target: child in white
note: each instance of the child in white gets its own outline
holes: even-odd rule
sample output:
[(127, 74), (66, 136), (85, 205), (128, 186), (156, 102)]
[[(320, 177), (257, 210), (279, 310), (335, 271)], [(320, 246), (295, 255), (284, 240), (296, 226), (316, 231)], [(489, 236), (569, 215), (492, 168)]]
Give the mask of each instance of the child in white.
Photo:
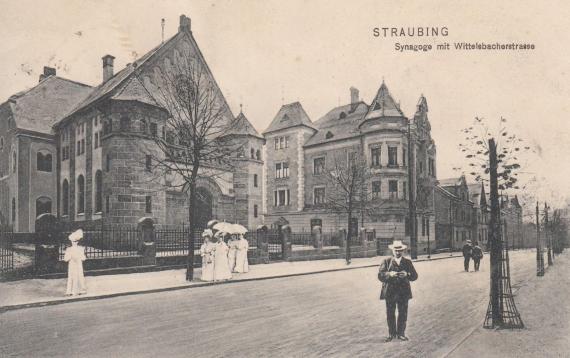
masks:
[(66, 249), (63, 261), (68, 262), (68, 277), (66, 294), (69, 295), (86, 294), (86, 287), (83, 269), (83, 262), (86, 258), (83, 246), (79, 246), (78, 242), (83, 236), (83, 231), (80, 229), (71, 234), (69, 237), (72, 246)]

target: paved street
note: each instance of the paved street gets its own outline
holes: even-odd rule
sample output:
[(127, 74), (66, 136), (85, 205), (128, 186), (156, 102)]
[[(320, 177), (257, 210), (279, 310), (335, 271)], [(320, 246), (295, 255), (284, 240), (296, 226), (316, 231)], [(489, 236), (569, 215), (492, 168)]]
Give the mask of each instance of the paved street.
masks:
[[(415, 297), (410, 303), (408, 342), (382, 343), (387, 331), (384, 304), (378, 300), (379, 286), (376, 276), (377, 268), (369, 268), (279, 279), (214, 286), (175, 291), (72, 303), (62, 305), (5, 312), (0, 315), (0, 356), (107, 356), (114, 357), (137, 356), (221, 356), (244, 357), (272, 356), (387, 356), (441, 356), (447, 353), (482, 323), (488, 300), (489, 272), (487, 255), (482, 262), (482, 271), (466, 273), (462, 270), (462, 258), (416, 263), (419, 279), (412, 286)], [(535, 275), (535, 253), (524, 251), (511, 254), (511, 271), (513, 286), (519, 286)]]

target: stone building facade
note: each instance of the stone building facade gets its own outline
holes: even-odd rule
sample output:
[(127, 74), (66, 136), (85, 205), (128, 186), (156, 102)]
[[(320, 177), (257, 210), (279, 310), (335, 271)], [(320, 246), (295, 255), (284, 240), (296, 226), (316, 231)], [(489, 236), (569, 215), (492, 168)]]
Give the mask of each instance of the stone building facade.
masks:
[[(23, 94), (18, 94), (0, 106), (0, 137), (3, 143), (0, 153), (0, 220), (12, 223), (17, 231), (32, 232), (38, 209), (56, 214), (64, 221), (75, 222), (101, 220), (110, 225), (134, 224), (142, 217), (151, 217), (160, 225), (177, 225), (187, 221), (189, 210), (196, 210), (201, 227), (212, 218), (240, 223), (251, 228), (262, 224), (263, 150), (264, 138), (255, 130), (243, 113), (233, 116), (191, 32), (190, 19), (182, 14), (178, 33), (117, 73), (114, 73), (114, 56), (103, 56), (103, 81), (99, 86), (92, 87), (57, 77), (54, 70), (48, 68), (37, 86)], [(169, 115), (153, 94), (157, 72), (172, 70), (180, 56), (191, 58), (202, 66), (228, 121), (235, 121), (232, 132), (223, 134), (230, 140), (242, 143), (231, 168), (215, 163), (203, 163), (198, 184), (199, 208), (189, 208), (188, 195), (184, 188), (175, 184), (182, 180), (175, 174), (158, 170), (148, 158), (158, 158), (161, 154), (155, 140), (160, 136), (167, 141), (169, 130), (164, 121)], [(35, 159), (40, 162), (40, 152), (43, 158), (50, 154), (51, 171), (36, 170)]]
[[(406, 239), (410, 179), (418, 202), (417, 217), (420, 248), (426, 245), (428, 235), (434, 235), (433, 189), (436, 179), (436, 148), (431, 136), (431, 127), (427, 116), (428, 110), (426, 98), (421, 95), (414, 118), (408, 120), (392, 97), (386, 85), (382, 83), (370, 106), (360, 100), (358, 90), (350, 88), (351, 100), (349, 104), (334, 108), (315, 122), (311, 121), (301, 104), (297, 102), (282, 106), (267, 129), (263, 133), (266, 140), (265, 185), (266, 224), (272, 226), (289, 225), (294, 231), (309, 230), (316, 225), (321, 226), (323, 231), (346, 229), (348, 219), (345, 214), (331, 213), (326, 206), (326, 191), (331, 189), (325, 174), (339, 158), (349, 158), (356, 154), (365, 160), (370, 171), (370, 180), (366, 183), (373, 198), (372, 203), (377, 209), (373, 215), (362, 215), (358, 219), (357, 227), (376, 231), (376, 237), (388, 239)], [(411, 168), (409, 161), (409, 148), (413, 148)], [(412, 144), (408, 144), (410, 129)]]

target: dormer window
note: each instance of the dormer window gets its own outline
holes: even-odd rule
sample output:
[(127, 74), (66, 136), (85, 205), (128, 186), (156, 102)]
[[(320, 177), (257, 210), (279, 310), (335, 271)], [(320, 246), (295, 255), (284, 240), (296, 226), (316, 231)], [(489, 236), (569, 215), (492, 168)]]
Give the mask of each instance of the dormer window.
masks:
[(282, 117), (281, 122), (283, 122), (289, 120), (289, 116), (286, 114)]
[(381, 108), (379, 102), (376, 102), (375, 107), (374, 105), (374, 110), (380, 110)]
[(343, 119), (347, 117), (345, 116), (347, 116), (345, 112), (341, 112), (339, 116), (339, 119)]
[(329, 139), (333, 137), (334, 136), (332, 132), (328, 131), (325, 136), (326, 139)]

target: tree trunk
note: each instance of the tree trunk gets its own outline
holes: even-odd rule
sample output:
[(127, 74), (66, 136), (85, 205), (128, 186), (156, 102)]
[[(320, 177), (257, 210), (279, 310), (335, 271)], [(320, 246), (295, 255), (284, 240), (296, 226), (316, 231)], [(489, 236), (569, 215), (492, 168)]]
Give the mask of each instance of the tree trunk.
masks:
[(189, 219), (189, 232), (188, 249), (187, 266), (186, 281), (193, 281), (194, 271), (194, 242), (195, 220), (195, 212), (194, 208), (196, 208), (196, 185), (194, 180), (190, 184), (190, 196), (188, 217)]
[(352, 234), (352, 213), (348, 211), (348, 227), (346, 241), (346, 261), (347, 265), (351, 263), (351, 259), (350, 242)]
[(501, 324), (502, 320), (500, 306), (501, 282), (501, 264), (500, 260), (502, 252), (501, 232), (500, 223), (500, 212), (498, 196), (497, 159), (496, 145), (494, 139), (489, 139), (490, 178), (490, 190), (491, 212), (489, 226), (490, 237), (489, 238), (491, 250), (490, 255), (491, 277), (491, 296), (492, 316), (493, 326), (497, 326)]

